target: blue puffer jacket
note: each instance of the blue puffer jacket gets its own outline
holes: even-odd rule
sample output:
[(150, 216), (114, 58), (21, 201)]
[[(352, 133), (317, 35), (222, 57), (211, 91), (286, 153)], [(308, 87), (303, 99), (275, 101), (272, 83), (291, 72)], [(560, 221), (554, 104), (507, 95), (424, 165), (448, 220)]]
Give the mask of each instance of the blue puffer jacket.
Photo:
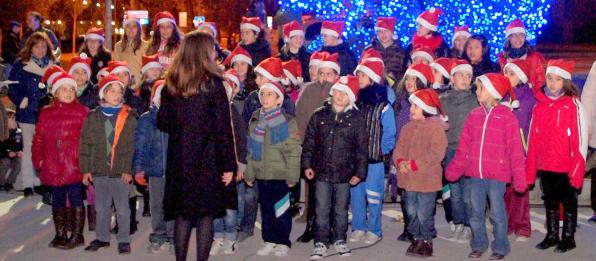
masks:
[(135, 174), (141, 171), (145, 171), (144, 175), (147, 177), (165, 177), (166, 170), (168, 138), (168, 134), (161, 131), (157, 128), (157, 116), (158, 108), (153, 106), (139, 118), (135, 132), (135, 148), (133, 160), (133, 170)]
[[(54, 64), (50, 62), (49, 65), (44, 68), (39, 67), (36, 63), (31, 60), (27, 62), (22, 62), (21, 60), (17, 60), (14, 64), (9, 75), (9, 80), (14, 81), (18, 81), (18, 83), (9, 85), (8, 95), (10, 99), (16, 106), (16, 118), (18, 122), (32, 124), (36, 123), (37, 116), (39, 109), (39, 102), (46, 94), (46, 88), (39, 88), (39, 84), (46, 68)], [(24, 103), (25, 97), (27, 99)]]

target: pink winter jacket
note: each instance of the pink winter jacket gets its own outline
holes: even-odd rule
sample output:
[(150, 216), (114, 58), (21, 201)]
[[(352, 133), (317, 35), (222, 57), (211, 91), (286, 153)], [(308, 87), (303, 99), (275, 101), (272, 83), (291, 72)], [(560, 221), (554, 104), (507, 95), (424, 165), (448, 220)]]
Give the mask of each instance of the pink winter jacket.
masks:
[(498, 104), (488, 112), (483, 105), (471, 111), (465, 122), (460, 138), (459, 145), (454, 158), (446, 170), (446, 179), (452, 182), (456, 181), (462, 176), (484, 179), (491, 179), (507, 183), (513, 182), (514, 191), (524, 192), (527, 187), (525, 172), (525, 157), (519, 131), (519, 125), (515, 116), (508, 107)]

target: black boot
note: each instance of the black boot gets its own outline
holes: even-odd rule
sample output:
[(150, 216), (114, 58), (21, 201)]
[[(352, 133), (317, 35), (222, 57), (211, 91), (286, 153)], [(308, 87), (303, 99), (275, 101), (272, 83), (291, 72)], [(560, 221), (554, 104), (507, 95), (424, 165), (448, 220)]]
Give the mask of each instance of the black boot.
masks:
[(572, 207), (574, 206), (568, 206), (567, 203), (564, 207), (564, 222), (563, 226), (562, 239), (557, 245), (554, 251), (556, 253), (564, 253), (576, 248), (576, 244), (574, 238), (577, 222), (577, 210)]
[(143, 194), (143, 211), (142, 216), (145, 217), (149, 217), (151, 216), (150, 209), (150, 196), (147, 188), (145, 188), (145, 190)]
[(135, 196), (136, 197), (129, 198), (130, 218), (130, 235), (136, 233), (137, 229), (137, 225), (138, 223), (136, 219), (137, 203), (137, 197)]
[(548, 202), (547, 203), (545, 199), (546, 217), (546, 225), (547, 233), (545, 238), (543, 241), (536, 245), (536, 249), (544, 250), (557, 245), (559, 242), (559, 208), (557, 202)]
[(71, 235), (66, 244), (65, 248), (68, 249), (76, 248), (76, 247), (84, 245), (84, 241), (83, 232), (85, 221), (85, 207), (77, 207), (75, 208), (70, 208), (70, 211), (72, 231)]
[(315, 227), (314, 222), (315, 218), (313, 217), (309, 217), (307, 220), (307, 222), (305, 230), (303, 234), (299, 237), (298, 237), (297, 241), (303, 243), (307, 243), (313, 240), (315, 235)]
[(66, 217), (67, 213), (67, 208), (53, 208), (52, 213), (55, 229), (56, 234), (53, 240), (49, 243), (49, 247), (59, 248), (64, 249), (67, 241)]
[(95, 206), (93, 205), (88, 205), (86, 209), (87, 211), (87, 215), (88, 227), (89, 231), (95, 231), (96, 221), (96, 217)]
[(307, 243), (313, 240), (315, 236), (316, 226), (315, 222), (316, 218), (315, 203), (316, 198), (315, 195), (315, 188), (314, 183), (307, 183), (308, 189), (308, 195), (307, 206), (305, 206), (307, 218), (307, 222), (306, 227), (304, 232), (297, 240), (298, 242)]

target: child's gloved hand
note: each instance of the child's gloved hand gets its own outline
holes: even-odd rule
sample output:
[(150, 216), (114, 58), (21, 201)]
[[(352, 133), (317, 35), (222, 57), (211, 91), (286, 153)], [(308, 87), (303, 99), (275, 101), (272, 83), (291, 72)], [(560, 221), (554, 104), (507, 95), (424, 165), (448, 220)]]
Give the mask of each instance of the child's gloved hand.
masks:
[(136, 173), (135, 178), (134, 178), (136, 183), (141, 186), (147, 186), (147, 183), (144, 175), (144, 171)]

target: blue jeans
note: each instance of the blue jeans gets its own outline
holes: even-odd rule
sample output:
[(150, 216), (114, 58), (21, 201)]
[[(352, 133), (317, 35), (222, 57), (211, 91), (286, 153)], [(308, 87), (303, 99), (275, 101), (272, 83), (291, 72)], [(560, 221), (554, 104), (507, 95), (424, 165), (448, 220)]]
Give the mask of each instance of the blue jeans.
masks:
[(237, 225), (238, 225), (242, 224), (242, 220), (244, 216), (245, 192), (246, 194), (246, 185), (242, 180), (241, 182), (237, 182), (237, 193), (238, 197), (237, 210)]
[(226, 216), (222, 218), (214, 219), (213, 223), (214, 229), (214, 239), (225, 239), (235, 241), (236, 239), (237, 214), (237, 210), (230, 209), (226, 209)]
[(417, 240), (431, 241), (436, 236), (437, 233), (435, 229), (434, 215), (435, 211), (437, 192), (421, 192), (405, 191), (406, 197), (407, 198), (406, 203), (407, 213), (409, 221), (407, 225), (407, 231)]
[(243, 208), (244, 214), (240, 226), (240, 231), (245, 233), (252, 234), (254, 233), (254, 229), (257, 216), (258, 204), (258, 188), (256, 184), (254, 184), (253, 187), (245, 186), (244, 201), (244, 210)]
[[(368, 164), (368, 170), (366, 180), (351, 188), (351, 204), (353, 217), (352, 222), (352, 231), (368, 231), (382, 238), (382, 208), (384, 189), (384, 163), (382, 163)], [(367, 222), (367, 208), (368, 210), (368, 225)]]
[(83, 183), (75, 183), (70, 185), (60, 186), (56, 186), (52, 187), (52, 208), (65, 208), (67, 199), (68, 199), (71, 208), (83, 207)]
[(470, 223), (472, 232), (472, 240), (470, 241), (471, 249), (473, 250), (487, 251), (489, 244), (485, 223), (485, 214), (487, 199), (490, 205), (490, 217), (493, 227), (493, 231), (495, 239), (492, 243), (492, 252), (495, 253), (506, 255), (510, 252), (510, 247), (507, 234), (508, 223), (504, 200), (504, 195), (506, 187), (506, 183), (500, 182), (495, 180), (487, 179), (470, 178), (469, 180), (471, 195), (473, 195), (471, 198), (472, 211), (470, 219)]
[[(332, 183), (321, 181), (315, 181), (315, 191), (316, 201), (315, 199), (316, 225), (315, 242), (321, 242), (325, 244), (334, 243), (339, 240), (346, 240), (348, 225), (348, 213), (350, 194), (350, 183)], [(332, 212), (334, 216), (330, 216)]]
[(450, 183), (451, 193), (451, 200), (452, 212), (453, 220), (454, 224), (463, 224), (467, 227), (471, 226), (469, 221), (472, 210), (470, 189), (469, 178), (465, 177), (461, 177), (457, 182)]

